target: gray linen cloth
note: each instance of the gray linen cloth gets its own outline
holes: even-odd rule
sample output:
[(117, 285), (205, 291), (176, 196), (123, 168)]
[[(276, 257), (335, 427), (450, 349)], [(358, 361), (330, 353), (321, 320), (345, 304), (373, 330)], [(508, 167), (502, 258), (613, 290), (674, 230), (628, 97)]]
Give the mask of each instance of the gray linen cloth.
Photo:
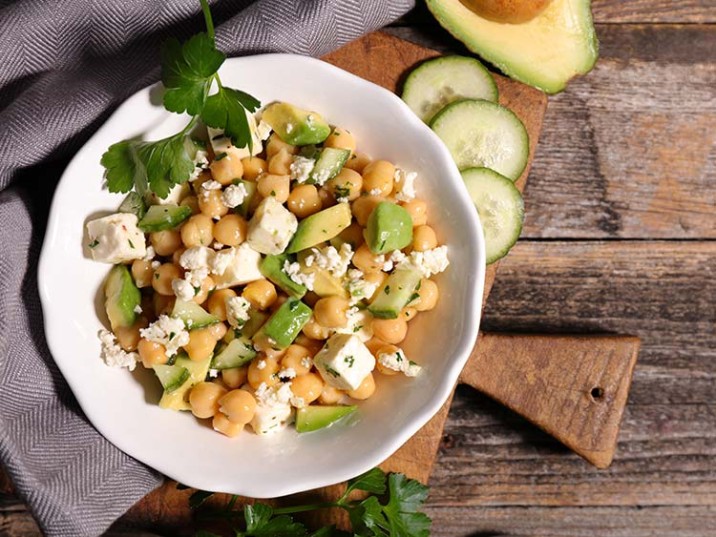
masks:
[[(127, 456), (101, 437), (84, 417), (47, 349), (37, 289), (37, 263), (53, 188), (68, 160), (119, 103), (136, 91), (159, 79), (158, 46), (169, 34), (184, 38), (204, 28), (198, 0), (0, 0), (0, 458), (21, 496), (25, 499), (47, 536), (98, 536), (136, 501), (161, 483), (162, 476)], [(229, 55), (283, 51), (319, 56), (394, 20), (414, 6), (413, 0), (217, 0), (212, 2), (218, 47)], [(101, 177), (86, 177), (88, 189), (99, 188)]]

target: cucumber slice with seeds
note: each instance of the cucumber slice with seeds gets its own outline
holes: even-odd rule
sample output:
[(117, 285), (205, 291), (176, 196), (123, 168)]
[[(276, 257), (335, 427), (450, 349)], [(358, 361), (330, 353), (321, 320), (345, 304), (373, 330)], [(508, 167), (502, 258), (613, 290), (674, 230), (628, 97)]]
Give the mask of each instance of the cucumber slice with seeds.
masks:
[(250, 362), (257, 354), (251, 342), (247, 337), (242, 336), (234, 339), (219, 353), (213, 359), (211, 367), (218, 370), (240, 367)]
[(146, 233), (173, 229), (190, 217), (192, 213), (191, 207), (186, 206), (168, 205), (153, 205), (149, 207), (145, 215), (138, 223), (139, 229)]
[(328, 147), (322, 149), (313, 169), (308, 178), (307, 183), (322, 185), (334, 177), (340, 172), (351, 153), (350, 150)]
[(485, 237), (487, 264), (490, 264), (505, 256), (518, 239), (522, 229), (524, 214), (524, 208), (522, 196), (511, 180), (487, 168), (470, 168), (462, 172), (462, 176), (479, 214)]
[(426, 124), (445, 106), (457, 100), (464, 99), (484, 99), (496, 103), (498, 99), (498, 90), (494, 79), (487, 69), (477, 59), (461, 56), (447, 56), (426, 61), (410, 73), (404, 84), (402, 99)]
[(164, 393), (170, 393), (183, 385), (190, 375), (189, 370), (180, 365), (171, 365), (159, 364), (153, 366), (153, 369), (164, 389)]
[(189, 330), (200, 329), (215, 324), (219, 322), (219, 318), (209, 313), (200, 306), (194, 302), (186, 302), (177, 298), (174, 307), (171, 316), (177, 319), (181, 319)]
[(518, 179), (526, 166), (529, 153), (529, 143), (527, 131), (522, 123), (512, 111), (495, 103), (483, 100), (461, 100), (446, 106), (432, 119), (430, 126), (446, 145), (460, 170), (475, 167), (484, 167), (489, 168), (514, 181)]

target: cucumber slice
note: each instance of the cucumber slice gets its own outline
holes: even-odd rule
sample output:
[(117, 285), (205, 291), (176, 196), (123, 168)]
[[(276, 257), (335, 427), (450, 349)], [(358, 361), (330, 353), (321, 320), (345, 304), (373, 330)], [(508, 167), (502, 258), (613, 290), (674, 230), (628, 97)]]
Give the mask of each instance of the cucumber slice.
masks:
[(255, 309), (250, 309), (249, 314), (249, 320), (239, 329), (235, 329), (234, 332), (235, 336), (243, 336), (247, 338), (252, 338), (254, 334), (256, 334), (269, 318), (269, 314)]
[(234, 339), (218, 354), (214, 357), (211, 368), (221, 370), (226, 369), (240, 367), (250, 362), (257, 354), (251, 342), (247, 337), (242, 336)]
[(329, 426), (348, 415), (352, 414), (357, 410), (357, 406), (353, 405), (349, 406), (324, 406), (314, 405), (301, 408), (297, 410), (296, 419), (296, 430), (300, 433), (310, 432), (324, 428)]
[(420, 287), (420, 283), (423, 275), (417, 270), (400, 269), (393, 272), (387, 279), (368, 309), (376, 318), (393, 319), (397, 318), (403, 308), (410, 302), (418, 297), (417, 293)]
[(275, 342), (275, 347), (279, 349), (284, 349), (291, 345), (311, 317), (312, 311), (308, 306), (299, 300), (294, 298), (288, 298), (273, 314), (259, 332)]
[(529, 153), (529, 142), (526, 129), (517, 116), (507, 108), (485, 100), (463, 100), (447, 105), (432, 120), (430, 126), (446, 145), (460, 170), (475, 167), (487, 167), (513, 180), (517, 180), (526, 166)]
[(153, 205), (149, 207), (145, 215), (138, 223), (138, 227), (145, 233), (154, 232), (172, 229), (176, 227), (190, 217), (192, 213), (191, 207), (186, 206), (168, 205)]
[(172, 392), (184, 384), (184, 383), (190, 376), (189, 370), (180, 365), (173, 364), (175, 365), (158, 364), (153, 366), (154, 371), (162, 385), (165, 393), (170, 393)]
[(190, 390), (194, 385), (205, 380), (211, 363), (211, 357), (201, 361), (192, 361), (185, 353), (176, 358), (174, 366), (184, 367), (189, 373), (189, 377), (177, 388), (170, 392), (164, 392), (159, 402), (160, 408), (182, 411), (190, 411), (191, 407), (188, 401)]
[(329, 180), (336, 176), (340, 172), (350, 155), (350, 150), (327, 147), (322, 149), (313, 169), (309, 175), (307, 183), (312, 184), (324, 185)]
[(136, 192), (130, 191), (118, 208), (118, 212), (123, 213), (135, 214), (140, 221), (143, 218), (147, 211), (147, 207), (143, 197)]
[(447, 56), (433, 59), (425, 62), (411, 72), (405, 81), (402, 95), (402, 99), (426, 124), (446, 105), (461, 99), (482, 99), (494, 102), (498, 101), (498, 90), (494, 79), (487, 69), (477, 59), (461, 56)]
[(524, 206), (521, 194), (509, 179), (487, 168), (471, 168), (461, 172), (471, 198), (475, 205), (479, 214), (485, 237), (487, 264), (490, 264), (505, 256), (518, 239), (522, 229), (524, 214)]
[(236, 213), (248, 219), (248, 214), (254, 198), (257, 188), (257, 184), (254, 182), (240, 179), (235, 181), (234, 180), (234, 184), (243, 184), (246, 190), (247, 194), (244, 199), (243, 203), (234, 209)]
[(178, 319), (182, 320), (189, 330), (200, 329), (218, 323), (219, 319), (215, 316), (210, 314), (200, 306), (194, 302), (186, 302), (177, 298), (171, 316)]

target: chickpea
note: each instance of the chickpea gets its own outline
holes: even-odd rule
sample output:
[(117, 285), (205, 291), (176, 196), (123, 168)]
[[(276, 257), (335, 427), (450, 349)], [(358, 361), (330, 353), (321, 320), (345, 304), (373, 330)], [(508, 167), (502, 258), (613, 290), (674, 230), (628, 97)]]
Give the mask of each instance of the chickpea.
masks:
[(241, 178), (244, 172), (242, 162), (238, 157), (234, 149), (231, 149), (222, 156), (221, 154), (216, 156), (209, 167), (213, 179), (223, 185), (231, 184), (233, 180)]
[(327, 188), (327, 184), (323, 186), (318, 189), (318, 195), (322, 205), (323, 209), (333, 206), (337, 204), (336, 200), (332, 193), (332, 191)]
[(228, 299), (232, 298), (237, 296), (235, 291), (231, 289), (223, 289), (217, 290), (208, 298), (207, 310), (221, 321), (227, 321), (227, 316), (226, 303)]
[(150, 241), (155, 250), (156, 253), (161, 256), (168, 256), (182, 246), (181, 236), (178, 230), (167, 230), (150, 233)]
[(207, 299), (210, 292), (214, 289), (216, 285), (212, 277), (208, 275), (202, 282), (201, 286), (199, 290), (192, 299), (195, 303), (199, 304), (203, 304)]
[(303, 399), (304, 406), (308, 405), (320, 397), (324, 386), (324, 382), (320, 375), (313, 373), (308, 373), (304, 375), (298, 376), (291, 381), (291, 390), (296, 397)]
[(418, 312), (416, 308), (414, 307), (405, 307), (401, 312), (400, 316), (406, 320), (406, 321), (410, 321), (411, 320), (416, 316)]
[(309, 291), (303, 296), (302, 301), (312, 308), (314, 307), (316, 303), (321, 297), (318, 295), (313, 291)]
[(335, 127), (324, 143), (324, 147), (329, 147), (343, 149), (347, 149), (351, 151), (351, 156), (355, 152), (356, 146), (356, 142), (354, 136), (348, 131), (339, 127)]
[(409, 214), (412, 220), (414, 227), (426, 225), (427, 221), (427, 205), (425, 201), (418, 199), (414, 199), (406, 202), (401, 202), (400, 204)]
[(194, 193), (197, 194), (201, 193), (203, 189), (203, 184), (213, 179), (210, 171), (207, 169), (202, 171), (201, 171), (199, 175), (195, 180), (191, 182), (191, 187)]
[(243, 179), (249, 181), (255, 181), (257, 177), (268, 170), (267, 162), (263, 159), (258, 157), (247, 157), (241, 160), (244, 171)]
[(352, 224), (342, 231), (338, 236), (340, 240), (347, 243), (351, 245), (354, 251), (362, 244), (364, 243), (363, 228), (356, 223), (352, 223)]
[(398, 371), (386, 367), (381, 364), (379, 358), (380, 354), (394, 354), (400, 351), (400, 349), (393, 345), (387, 345), (380, 348), (375, 352), (376, 362), (376, 367), (380, 373), (387, 376), (391, 376), (396, 375)]
[(150, 261), (146, 261), (141, 259), (137, 259), (132, 262), (131, 273), (135, 283), (138, 288), (142, 288), (150, 286), (152, 283), (152, 279), (154, 272)]
[(384, 160), (378, 160), (367, 165), (363, 171), (363, 191), (370, 193), (375, 190), (380, 190), (380, 195), (387, 197), (393, 192), (395, 168), (393, 164)]
[(336, 200), (345, 200), (352, 201), (357, 199), (361, 195), (362, 178), (359, 173), (349, 169), (343, 168), (338, 175), (328, 181), (326, 186)]
[(399, 317), (396, 319), (372, 319), (372, 327), (374, 335), (385, 342), (393, 344), (397, 344), (403, 341), (407, 335), (408, 325), (404, 318)]
[(199, 214), (200, 210), (198, 202), (198, 198), (194, 195), (191, 195), (186, 197), (180, 202), (180, 206), (185, 206), (190, 207), (192, 211), (192, 215)]
[(189, 397), (189, 403), (193, 414), (198, 418), (204, 419), (213, 417), (219, 410), (219, 401), (226, 393), (226, 389), (216, 383), (208, 382), (199, 382), (191, 389)]
[(347, 323), (347, 311), (350, 306), (348, 300), (342, 297), (336, 296), (330, 296), (318, 300), (314, 308), (313, 313), (317, 322), (323, 327), (332, 328), (344, 327)]
[(372, 301), (382, 289), (383, 286), (388, 277), (386, 273), (381, 271), (364, 274), (364, 278), (367, 282), (375, 284), (375, 290), (371, 296), (366, 298), (370, 301)]
[(265, 147), (266, 151), (266, 157), (268, 161), (282, 149), (285, 149), (289, 154), (294, 155), (298, 153), (299, 149), (297, 146), (292, 145), (285, 142), (274, 132), (270, 137)]
[(367, 244), (363, 244), (356, 250), (352, 260), (353, 265), (366, 274), (378, 272), (382, 271), (383, 263), (377, 260), (378, 256), (372, 253)]
[(198, 202), (201, 213), (206, 216), (213, 219), (219, 218), (227, 214), (229, 210), (227, 206), (223, 202), (221, 189), (215, 189), (213, 190), (204, 190), (198, 197)]
[(233, 389), (219, 399), (219, 409), (232, 423), (241, 424), (249, 423), (253, 419), (257, 404), (256, 400), (252, 394), (245, 390), (239, 389)]
[(273, 386), (280, 382), (277, 374), (279, 370), (279, 365), (275, 359), (267, 357), (257, 357), (248, 365), (248, 376), (247, 374), (248, 383), (255, 389), (257, 389), (263, 382), (269, 387)]
[(325, 384), (322, 392), (318, 400), (319, 403), (323, 405), (335, 405), (339, 403), (345, 394), (345, 392), (337, 389), (327, 384)]
[(181, 229), (181, 239), (187, 249), (195, 246), (210, 246), (213, 240), (213, 223), (212, 218), (203, 214), (198, 214), (189, 218), (184, 224)]
[(178, 249), (173, 253), (171, 258), (173, 263), (179, 266), (181, 266), (181, 257), (186, 250), (187, 249), (182, 247)]
[(432, 227), (425, 225), (420, 225), (422, 226), (415, 227), (413, 231), (413, 241), (412, 245), (414, 251), (423, 251), (430, 250), (436, 247), (438, 243), (435, 232)]
[(275, 286), (267, 280), (257, 280), (248, 284), (244, 289), (241, 296), (251, 303), (251, 307), (260, 310), (265, 310), (277, 301), (277, 294)]
[(245, 219), (239, 215), (235, 214), (227, 214), (214, 224), (213, 231), (213, 237), (218, 242), (228, 246), (237, 246), (245, 241), (247, 233), (247, 223)]
[(293, 156), (285, 148), (281, 148), (270, 160), (268, 164), (268, 170), (270, 174), (281, 175), (290, 175), (290, 166), (293, 161)]
[(420, 288), (418, 291), (420, 298), (415, 302), (414, 307), (417, 311), (427, 311), (433, 309), (437, 304), (439, 297), (439, 289), (437, 285), (434, 281), (427, 279), (421, 279)]
[(210, 330), (206, 328), (202, 329), (197, 329), (189, 332), (189, 342), (183, 347), (192, 361), (202, 361), (208, 359), (213, 352), (216, 342)]
[(141, 338), (140, 333), (140, 329), (148, 327), (148, 320), (144, 317), (139, 317), (131, 326), (125, 327), (121, 326), (114, 330), (115, 335), (119, 344), (124, 351), (131, 352), (135, 351)]
[(303, 333), (298, 335), (294, 342), (297, 345), (299, 345), (305, 348), (311, 358), (317, 354), (321, 349), (323, 345), (322, 341), (310, 338)]
[(312, 365), (311, 355), (309, 349), (297, 344), (291, 344), (286, 350), (281, 360), (281, 368), (286, 369), (290, 368), (294, 370), (297, 376), (305, 375), (311, 371)]
[(271, 313), (275, 313), (281, 306), (284, 303), (288, 300), (288, 296), (282, 293), (279, 293), (276, 300), (272, 305), (270, 309)]
[(377, 354), (379, 349), (389, 344), (384, 341), (375, 337), (374, 337), (365, 343), (365, 344), (371, 353), (377, 358)]
[(212, 423), (212, 428), (228, 437), (232, 438), (238, 435), (243, 431), (245, 424), (240, 424), (232, 423), (223, 413), (219, 412), (213, 416)]
[(238, 388), (247, 382), (248, 374), (248, 366), (242, 366), (242, 367), (226, 369), (222, 370), (221, 374), (222, 380), (226, 386), (233, 389)]
[(279, 362), (286, 353), (286, 349), (280, 349), (268, 348), (263, 351), (267, 358), (271, 358)]
[(288, 209), (299, 218), (304, 218), (320, 211), (322, 207), (322, 203), (318, 193), (318, 189), (314, 185), (302, 184), (295, 187), (289, 194), (288, 199)]
[(290, 175), (285, 175), (263, 174), (257, 178), (257, 192), (264, 198), (272, 196), (281, 203), (285, 203), (288, 199), (290, 192)]
[(218, 341), (225, 337), (226, 333), (227, 333), (228, 329), (225, 323), (221, 322), (220, 323), (216, 323), (207, 327), (207, 329), (215, 340)]
[(352, 205), (352, 212), (357, 221), (360, 226), (365, 227), (367, 224), (369, 216), (378, 204), (387, 200), (382, 196), (378, 196), (369, 195), (365, 196), (361, 196), (354, 201)]
[(140, 339), (137, 345), (137, 351), (145, 368), (150, 368), (154, 365), (166, 364), (168, 360), (165, 347), (161, 344), (144, 339)]
[(350, 397), (354, 399), (363, 400), (367, 399), (373, 395), (376, 389), (375, 382), (374, 378), (372, 373), (369, 373), (362, 382), (360, 386), (356, 390), (348, 391), (347, 393)]
[(259, 331), (253, 336), (252, 341), (254, 349), (262, 353), (269, 351), (273, 348), (274, 342), (263, 332)]
[(163, 295), (158, 293), (154, 293), (152, 298), (153, 302), (153, 308), (156, 316), (161, 316), (159, 315), (165, 314), (169, 315), (173, 309), (176, 299), (174, 295)]
[(171, 263), (164, 263), (155, 270), (152, 282), (152, 286), (157, 293), (164, 295), (173, 295), (172, 283), (173, 279), (182, 278), (182, 272), (179, 267)]
[(352, 155), (348, 160), (345, 165), (345, 167), (353, 170), (359, 173), (363, 173), (365, 168), (371, 161), (370, 157), (364, 153), (357, 152)]
[(316, 340), (324, 340), (328, 338), (331, 333), (331, 329), (321, 326), (313, 316), (303, 328), (301, 332), (309, 338)]

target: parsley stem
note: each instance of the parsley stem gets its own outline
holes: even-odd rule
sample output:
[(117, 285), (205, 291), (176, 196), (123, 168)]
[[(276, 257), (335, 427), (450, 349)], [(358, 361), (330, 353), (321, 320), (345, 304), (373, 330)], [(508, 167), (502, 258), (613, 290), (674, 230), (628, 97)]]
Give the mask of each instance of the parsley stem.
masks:
[(215, 39), (215, 34), (213, 21), (210, 10), (207, 0), (200, 0), (201, 6), (205, 21), (208, 36), (214, 41)]
[(340, 507), (345, 508), (344, 506), (333, 502), (322, 502), (324, 503), (310, 504), (290, 507), (278, 508), (272, 510), (274, 515), (290, 514), (329, 508)]

